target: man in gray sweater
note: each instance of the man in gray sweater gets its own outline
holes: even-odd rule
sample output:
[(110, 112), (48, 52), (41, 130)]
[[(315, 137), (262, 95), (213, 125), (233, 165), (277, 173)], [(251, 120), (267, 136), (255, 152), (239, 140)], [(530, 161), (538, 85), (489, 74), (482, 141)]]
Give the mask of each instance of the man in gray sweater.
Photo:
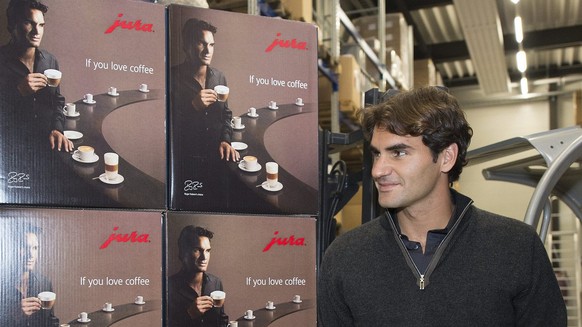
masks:
[(425, 87), (395, 94), (379, 105), (364, 110), (361, 115), (362, 128), (370, 141), (373, 158), (372, 176), (377, 187), (379, 204), (387, 209), (384, 214), (336, 239), (326, 251), (319, 274), (318, 303), (318, 322), (321, 327), (364, 326), (566, 326), (566, 308), (554, 273), (543, 244), (532, 227), (518, 221), (475, 208), (470, 199), (449, 187), (458, 179), (463, 167), (472, 132), (456, 99), (441, 87)]

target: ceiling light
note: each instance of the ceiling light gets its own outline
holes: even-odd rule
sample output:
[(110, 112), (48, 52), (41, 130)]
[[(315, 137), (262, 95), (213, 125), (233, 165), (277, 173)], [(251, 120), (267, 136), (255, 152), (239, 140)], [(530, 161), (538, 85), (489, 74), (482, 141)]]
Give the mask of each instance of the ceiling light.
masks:
[(520, 72), (525, 72), (527, 68), (527, 63), (526, 54), (524, 50), (519, 50), (516, 55), (517, 67)]
[(523, 41), (523, 35), (522, 20), (520, 16), (516, 16), (514, 19), (515, 35), (516, 40), (519, 44), (520, 43)]
[(511, 0), (511, 2), (515, 4), (519, 3), (520, 0)]
[(521, 94), (524, 95), (528, 93), (528, 81), (526, 77), (522, 77), (520, 81), (520, 86)]

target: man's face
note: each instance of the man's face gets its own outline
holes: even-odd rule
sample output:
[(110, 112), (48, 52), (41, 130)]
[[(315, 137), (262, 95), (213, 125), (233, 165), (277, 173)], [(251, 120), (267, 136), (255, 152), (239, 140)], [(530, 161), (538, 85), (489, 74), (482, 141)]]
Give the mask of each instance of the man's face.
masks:
[(373, 132), (371, 143), (372, 154), (374, 155), (372, 171), (372, 176), (378, 191), (378, 200), (380, 205), (385, 208), (408, 208), (420, 205), (430, 205), (431, 196), (435, 190), (438, 180), (443, 178), (440, 165), (442, 154), (438, 157), (436, 164), (429, 148), (423, 144), (421, 137), (403, 136), (395, 135), (384, 129), (376, 127)]
[(210, 256), (211, 251), (211, 247), (209, 238), (205, 237), (199, 237), (197, 241), (193, 246), (191, 253), (187, 254), (184, 260), (184, 264), (189, 271), (194, 273), (197, 272), (206, 272), (208, 267)]
[(14, 33), (14, 37), (17, 44), (23, 47), (39, 47), (43, 36), (45, 23), (44, 19), (44, 15), (41, 10), (33, 9), (29, 9), (26, 14), (26, 18), (16, 26)]
[(20, 254), (24, 264), (25, 264), (24, 271), (30, 271), (34, 270), (38, 257), (39, 247), (39, 243), (37, 235), (33, 233), (26, 233), (25, 238), (25, 243), (20, 250)]
[(202, 65), (210, 65), (213, 55), (215, 42), (213, 33), (209, 31), (204, 30), (199, 40), (195, 41), (190, 47), (188, 53), (191, 60), (195, 63)]

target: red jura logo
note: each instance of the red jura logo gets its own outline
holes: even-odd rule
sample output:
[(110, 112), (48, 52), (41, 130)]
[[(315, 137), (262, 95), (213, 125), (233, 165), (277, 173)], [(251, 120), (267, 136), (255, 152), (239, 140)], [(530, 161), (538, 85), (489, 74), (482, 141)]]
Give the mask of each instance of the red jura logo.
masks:
[(280, 39), (278, 38), (281, 37), (281, 33), (276, 33), (276, 37), (273, 41), (265, 50), (265, 52), (269, 52), (273, 50), (274, 48), (278, 46), (282, 48), (288, 48), (302, 50), (307, 50), (307, 42), (302, 41), (298, 41), (297, 39), (288, 40)]
[(302, 238), (297, 238), (296, 239), (294, 235), (292, 235), (287, 238), (276, 237), (279, 233), (279, 231), (275, 231), (274, 236), (271, 240), (265, 247), (262, 252), (266, 252), (270, 250), (273, 245), (286, 246), (304, 246), (305, 244), (305, 239), (301, 237)]
[(123, 17), (123, 13), (119, 13), (118, 16), (120, 19), (115, 20), (113, 24), (105, 31), (105, 34), (109, 34), (113, 32), (116, 28), (120, 27), (122, 29), (133, 30), (147, 32), (153, 32), (153, 24), (142, 24), (141, 18), (134, 22), (125, 20), (121, 20), (121, 17)]
[(135, 230), (130, 233), (123, 234), (119, 233), (119, 234), (115, 233), (119, 227), (113, 227), (114, 234), (113, 232), (109, 237), (99, 248), (104, 249), (108, 247), (112, 242), (125, 243), (131, 242), (132, 243), (146, 243), (150, 242), (149, 239), (149, 234), (138, 234)]

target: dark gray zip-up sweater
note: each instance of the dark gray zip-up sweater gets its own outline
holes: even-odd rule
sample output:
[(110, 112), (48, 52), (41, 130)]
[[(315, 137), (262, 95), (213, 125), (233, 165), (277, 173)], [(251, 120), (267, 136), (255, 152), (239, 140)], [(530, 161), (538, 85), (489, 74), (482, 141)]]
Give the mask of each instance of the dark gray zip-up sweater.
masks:
[(362, 326), (566, 326), (566, 309), (556, 278), (543, 245), (533, 228), (519, 221), (483, 211), (473, 206), (470, 199), (456, 192), (452, 191), (460, 216), (430, 263), (425, 276), (421, 277), (415, 269), (405, 249), (399, 245), (399, 237), (387, 215), (383, 215), (349, 232), (335, 240), (325, 253), (319, 276), (318, 295), (319, 327)]

